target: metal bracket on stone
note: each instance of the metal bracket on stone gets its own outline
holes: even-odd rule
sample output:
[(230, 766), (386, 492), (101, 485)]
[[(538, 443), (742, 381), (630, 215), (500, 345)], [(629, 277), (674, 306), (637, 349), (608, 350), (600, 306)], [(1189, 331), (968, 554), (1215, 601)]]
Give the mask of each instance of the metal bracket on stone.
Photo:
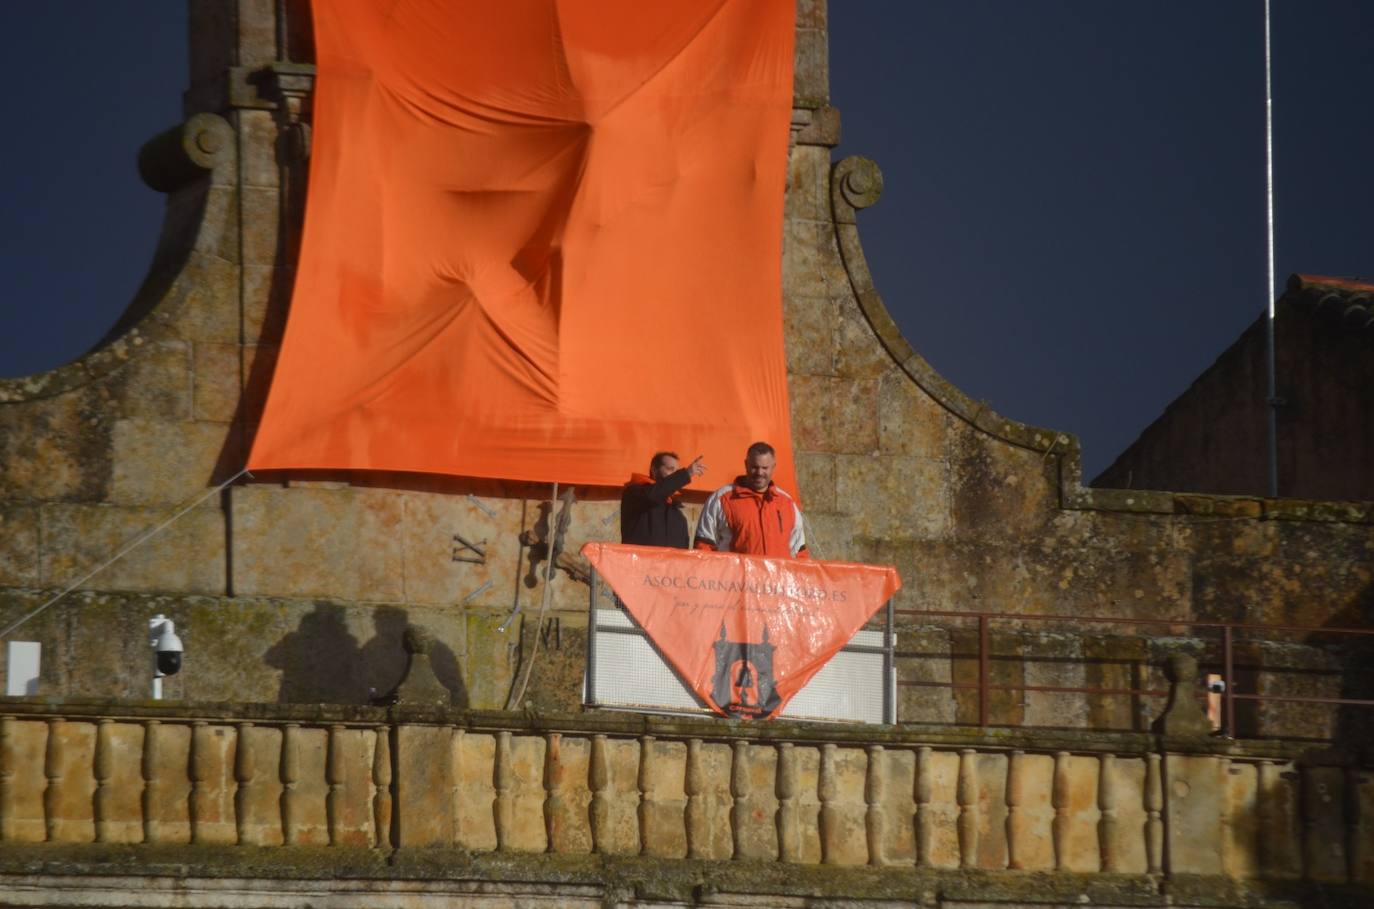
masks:
[(467, 498), (472, 505), (482, 511), (490, 518), (494, 520), (498, 517), (496, 512), (486, 505), (474, 495), (468, 493)]
[(562, 570), (575, 581), (589, 584), (590, 568), (586, 560), (575, 552), (569, 553), (565, 551), (566, 536), (570, 526), (572, 505), (576, 502), (574, 489), (570, 487), (559, 497), (562, 504), (556, 520), (552, 549), (554, 569)]
[(408, 625), (403, 635), (403, 645), (408, 657), (406, 670), (400, 682), (392, 691), (374, 701), (377, 706), (407, 705), (427, 705), (450, 706), (452, 702), (451, 692), (435, 675), (430, 658), (434, 638), (426, 631), (416, 625)]
[(493, 586), (493, 581), (488, 579), (477, 588), (465, 596), (461, 601), (461, 605), (466, 605)]
[(586, 584), (590, 584), (590, 565), (586, 558), (576, 553), (560, 552), (556, 558), (555, 567), (563, 571), (574, 581)]
[(1195, 696), (1197, 687), (1198, 667), (1195, 657), (1184, 653), (1173, 653), (1168, 659), (1165, 669), (1166, 677), (1170, 683), (1167, 705), (1162, 715), (1154, 721), (1153, 730), (1157, 733), (1170, 737), (1206, 737), (1212, 733), (1212, 726)]
[(486, 552), (484, 547), (488, 541), (484, 539), (476, 543), (471, 542), (455, 531), (451, 536), (454, 544), (451, 555), (451, 560), (455, 562), (467, 562), (477, 564), (486, 564)]
[(539, 635), (545, 650), (561, 650), (561, 621), (559, 617), (555, 616), (544, 621), (539, 628)]

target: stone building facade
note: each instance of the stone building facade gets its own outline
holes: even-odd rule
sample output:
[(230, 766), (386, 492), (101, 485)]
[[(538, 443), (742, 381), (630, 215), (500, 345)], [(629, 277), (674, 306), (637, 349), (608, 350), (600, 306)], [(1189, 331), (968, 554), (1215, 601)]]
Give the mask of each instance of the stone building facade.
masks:
[[(134, 697), (143, 693), (141, 628), (127, 617), (161, 610), (179, 618), (192, 650), (174, 696), (210, 700), (361, 702), (399, 676), (399, 632), (407, 621), (429, 627), (441, 644), (440, 675), (475, 707), (502, 706), (520, 649), (518, 620), (541, 595), (549, 490), (427, 477), (302, 474), (251, 479), (199, 500), (242, 466), (285, 320), (309, 141), (308, 23), (302, 5), (242, 0), (192, 4), (192, 68), (185, 123), (148, 143), (139, 160), (150, 183), (168, 193), (166, 229), (147, 282), (103, 347), (57, 370), (0, 382), (0, 582), (6, 616), (20, 615), (189, 503), (195, 507), (25, 627), (45, 648), (45, 692)], [(858, 242), (857, 213), (881, 195), (881, 171), (863, 157), (833, 161), (840, 119), (829, 103), (824, 4), (801, 3), (798, 18), (796, 96), (782, 268), (794, 439), (814, 552), (824, 557), (896, 564), (905, 581), (901, 609), (1235, 620), (1312, 625), (1359, 623), (1374, 602), (1372, 509), (1363, 504), (1090, 488), (1081, 483), (1078, 444), (1070, 435), (1005, 419), (943, 381), (900, 335), (882, 303)], [(588, 540), (614, 538), (614, 498), (590, 489), (572, 511), (566, 553)], [(552, 606), (571, 630), (584, 612), (587, 591), (575, 563), (553, 575)], [(484, 547), (480, 561), (455, 560), (455, 534)]]
[[(883, 741), (902, 755), (896, 777), (870, 772), (882, 733), (621, 722), (578, 714), (588, 589), (580, 542), (615, 537), (615, 500), (604, 491), (578, 490), (562, 558), (546, 572), (554, 504), (546, 489), (428, 477), (300, 472), (236, 480), (264, 398), (288, 303), (310, 143), (311, 54), (306, 4), (286, 0), (196, 0), (185, 123), (150, 141), (139, 160), (148, 183), (168, 194), (165, 230), (145, 286), (102, 346), (63, 368), (0, 383), (0, 618), (19, 618), (176, 513), (183, 515), (29, 622), (18, 636), (43, 643), (42, 694), (72, 706), (15, 705), (0, 756), (0, 813), (38, 825), (20, 839), (100, 845), (101, 817), (130, 825), (127, 841), (157, 846), (164, 779), (177, 831), (158, 858), (211, 879), (238, 879), (194, 850), (198, 835), (252, 844), (257, 817), (288, 846), (355, 836), (397, 848), (406, 841), (392, 803), (423, 812), (411, 786), (492, 788), (493, 827), (475, 820), (496, 858), (479, 860), (451, 814), (419, 842), (452, 847), (468, 888), (535, 880), (552, 903), (562, 887), (591, 903), (683, 904), (761, 887), (789, 906), (872, 878), (873, 905), (911, 900), (921, 881), (920, 849), (868, 817), (906, 825), (925, 803), (955, 834), (943, 864), (969, 873), (931, 887), (928, 903), (1032, 905), (1080, 901), (1074, 876), (1041, 890), (978, 889), (983, 870), (1112, 871), (1100, 818), (1129, 810), (1128, 863), (1089, 900), (1100, 905), (1159, 905), (1163, 872), (1206, 877), (1198, 899), (1225, 906), (1266, 863), (1255, 833), (1277, 822), (1308, 831), (1283, 858), (1331, 883), (1371, 881), (1364, 813), (1300, 815), (1304, 785), (1355, 807), (1367, 799), (1361, 760), (1343, 752), (1326, 779), (1297, 767), (1302, 748), (1232, 752), (1207, 742), (1169, 753), (1145, 734), (1151, 711), (1097, 697), (999, 694), (994, 713), (1002, 723), (1118, 728), (1069, 740), (902, 728)], [(904, 639), (925, 654), (903, 669), (910, 681), (967, 679), (969, 626), (920, 615), (935, 612), (1172, 620), (1164, 631), (1201, 653), (1188, 623), (1230, 621), (1319, 627), (1364, 625), (1374, 604), (1374, 504), (1084, 487), (1076, 439), (1000, 416), (944, 381), (896, 330), (869, 272), (858, 236), (858, 213), (879, 200), (883, 177), (871, 160), (837, 156), (840, 114), (829, 102), (825, 0), (798, 0), (795, 92), (782, 269), (793, 436), (814, 555), (898, 566)], [(1120, 625), (1106, 638), (1062, 622), (1020, 626), (991, 638), (1000, 678), (1117, 685), (1131, 671), (1156, 679), (1160, 639)], [(456, 709), (398, 714), (360, 705), (395, 685), (405, 669), (400, 637), (409, 624), (429, 630), (428, 661)], [(116, 706), (147, 692), (147, 616), (173, 616), (187, 644), (185, 670), (165, 687), (185, 707)], [(757, 847), (777, 861), (860, 866), (809, 891), (789, 872), (711, 871), (716, 851), (750, 859), (752, 822), (778, 832)], [(710, 788), (726, 828), (670, 823), (671, 850), (651, 835), (658, 785), (639, 754), (665, 757), (673, 813)], [(375, 856), (338, 852), (323, 865), (265, 858), (260, 874), (283, 884), (351, 874), (381, 888), (389, 873)], [(566, 835), (590, 838), (594, 869), (502, 856), (586, 851), (551, 847), (555, 793), (591, 813)], [(974, 723), (979, 708), (961, 692), (904, 689), (899, 720)], [(547, 583), (557, 635), (536, 664), (523, 714), (498, 714), (540, 630), (533, 619)], [(630, 873), (603, 855), (656, 856), (659, 848), (675, 862), (687, 889), (608, 891), (595, 875), (678, 880), (657, 865)], [(135, 855), (115, 849), (60, 854), (74, 882), (57, 903), (81, 906), (90, 880)], [(1297, 660), (1329, 691), (1349, 691), (1348, 665), (1318, 646)], [(9, 874), (39, 874), (21, 905), (42, 905), (42, 846), (0, 849)], [(1247, 844), (1229, 866), (1206, 867), (1215, 824), (1232, 819)], [(1035, 815), (1035, 859), (1019, 866), (1004, 833), (1017, 808)], [(50, 794), (13, 815), (20, 763)], [(1325, 824), (1341, 835), (1341, 855), (1302, 862), (1303, 843), (1320, 842)], [(576, 781), (562, 792), (556, 737), (576, 738)], [(1079, 778), (1079, 754), (1130, 754), (1129, 762)], [(154, 795), (96, 809), (117, 778)], [(639, 839), (600, 849), (597, 830), (634, 821)], [(448, 757), (422, 761), (397, 748), (408, 723), (420, 747)], [(543, 841), (513, 819), (534, 806), (547, 823)], [(690, 853), (690, 829), (730, 838)], [(297, 905), (259, 900), (205, 899), (195, 905)], [(804, 834), (783, 823), (784, 806), (802, 811)], [(261, 768), (270, 768), (269, 794), (253, 802)], [(1168, 815), (1160, 790), (1196, 820)], [(1081, 809), (1094, 819), (1080, 830), (1064, 817)], [(1151, 757), (1166, 753), (1164, 776), (1150, 777)], [(1260, 669), (1272, 653), (1255, 644), (1249, 652)], [(897, 863), (903, 878), (865, 869)], [(1256, 809), (1255, 792), (1282, 792)], [(1250, 806), (1229, 814), (1217, 799)]]
[[(1278, 490), (1285, 497), (1374, 501), (1374, 346), (1374, 284), (1317, 276), (1293, 275), (1276, 307), (1274, 331), (1278, 405)], [(1269, 489), (1266, 317), (1260, 317), (1091, 484), (1102, 487), (1163, 489), (1235, 495), (1260, 495)]]

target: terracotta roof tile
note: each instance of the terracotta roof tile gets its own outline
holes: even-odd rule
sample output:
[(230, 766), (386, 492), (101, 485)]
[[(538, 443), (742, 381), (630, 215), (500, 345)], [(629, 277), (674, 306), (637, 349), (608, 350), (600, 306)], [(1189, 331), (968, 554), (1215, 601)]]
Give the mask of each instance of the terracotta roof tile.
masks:
[(1317, 315), (1337, 321), (1350, 329), (1374, 332), (1374, 284), (1348, 279), (1314, 275), (1292, 274), (1288, 280), (1286, 290), (1281, 300), (1314, 311)]

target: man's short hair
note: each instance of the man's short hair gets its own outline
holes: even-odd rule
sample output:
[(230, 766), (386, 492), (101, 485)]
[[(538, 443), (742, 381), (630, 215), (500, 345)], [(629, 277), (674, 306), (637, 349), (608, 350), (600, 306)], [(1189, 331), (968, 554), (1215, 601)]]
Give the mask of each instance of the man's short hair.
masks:
[(774, 448), (767, 442), (759, 441), (752, 444), (748, 449), (746, 453), (746, 459), (758, 455), (767, 455), (776, 457)]
[(654, 454), (651, 460), (649, 469), (651, 474), (659, 467), (666, 458), (672, 458), (679, 461), (681, 460), (678, 454), (672, 451), (661, 451)]

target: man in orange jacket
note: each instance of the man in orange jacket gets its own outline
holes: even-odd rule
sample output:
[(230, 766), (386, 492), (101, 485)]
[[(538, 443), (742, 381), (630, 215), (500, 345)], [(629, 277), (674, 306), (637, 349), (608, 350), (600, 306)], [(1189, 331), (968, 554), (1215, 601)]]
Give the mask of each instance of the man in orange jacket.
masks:
[(771, 482), (777, 459), (773, 447), (765, 442), (755, 442), (747, 451), (744, 475), (713, 493), (703, 509), (696, 528), (695, 545), (698, 549), (726, 551), (782, 558), (807, 558), (802, 513), (791, 496)]

